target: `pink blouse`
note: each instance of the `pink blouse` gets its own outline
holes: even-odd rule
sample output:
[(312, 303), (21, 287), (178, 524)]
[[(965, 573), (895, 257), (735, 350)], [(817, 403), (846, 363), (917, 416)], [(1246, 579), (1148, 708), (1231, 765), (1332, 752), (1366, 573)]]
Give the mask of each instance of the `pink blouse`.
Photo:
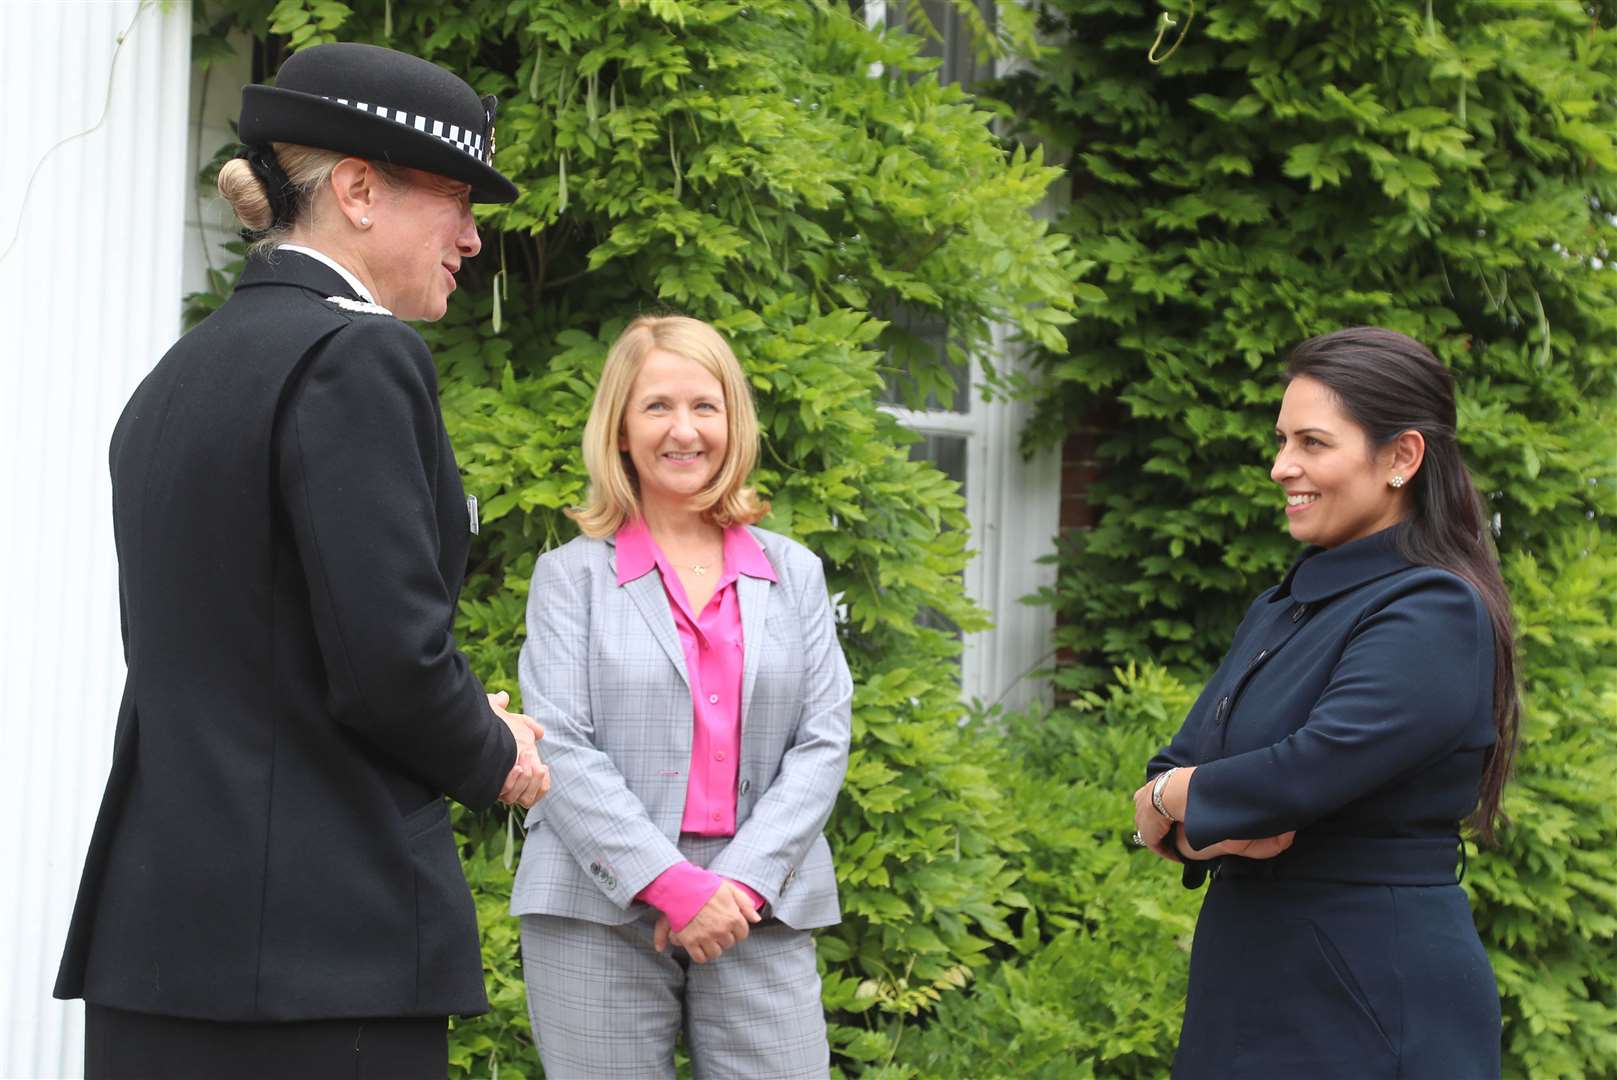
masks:
[[(621, 526), (616, 535), (617, 580), (620, 585), (640, 577), (655, 567), (659, 572), (681, 642), (693, 703), (692, 748), (682, 832), (711, 836), (734, 836), (740, 744), (741, 700), (744, 647), (736, 578), (741, 574), (776, 582), (775, 572), (756, 541), (744, 526), (730, 526), (724, 533), (723, 564), (714, 594), (700, 613), (693, 614), (680, 578), (652, 537), (643, 520), (636, 519)], [(666, 869), (636, 896), (665, 914), (673, 931), (682, 930), (716, 892), (725, 879), (687, 861)], [(759, 910), (764, 898), (746, 885), (736, 882)]]

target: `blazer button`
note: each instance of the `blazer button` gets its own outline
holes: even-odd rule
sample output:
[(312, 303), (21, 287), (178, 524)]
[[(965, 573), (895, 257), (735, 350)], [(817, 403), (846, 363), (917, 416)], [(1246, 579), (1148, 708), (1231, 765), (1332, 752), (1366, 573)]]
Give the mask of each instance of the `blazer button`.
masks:
[(601, 868), (599, 862), (592, 862), (590, 865), (590, 872), (598, 877), (601, 873)]
[(739, 789), (739, 794), (744, 796), (748, 794), (751, 787), (750, 779), (743, 779), (740, 784)]
[(1294, 623), (1300, 622), (1307, 612), (1307, 604), (1299, 604), (1293, 609), (1290, 620)]

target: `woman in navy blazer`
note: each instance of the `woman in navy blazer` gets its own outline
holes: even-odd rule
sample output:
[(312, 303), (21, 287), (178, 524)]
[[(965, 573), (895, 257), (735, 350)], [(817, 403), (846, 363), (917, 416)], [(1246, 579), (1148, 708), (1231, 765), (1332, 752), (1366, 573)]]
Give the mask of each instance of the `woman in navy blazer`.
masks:
[(1291, 354), (1271, 476), (1284, 489), (1290, 534), (1309, 545), (1282, 581), (1253, 601), (1229, 652), (1170, 744), (1147, 765), (1147, 782), (1135, 792), (1136, 841), (1183, 865), (1187, 888), (1211, 879), (1193, 941), (1187, 1007), (1173, 1073), (1176, 1080), (1299, 1077), (1350, 1080), (1403, 1077), (1461, 1080), (1499, 1076), (1500, 1015), (1496, 984), (1456, 874), (1463, 874), (1462, 820), (1488, 842), (1515, 745), (1519, 706), (1508, 601), (1480, 499), (1458, 452), (1452, 376), (1425, 347), (1393, 331), (1361, 326), (1305, 341)]

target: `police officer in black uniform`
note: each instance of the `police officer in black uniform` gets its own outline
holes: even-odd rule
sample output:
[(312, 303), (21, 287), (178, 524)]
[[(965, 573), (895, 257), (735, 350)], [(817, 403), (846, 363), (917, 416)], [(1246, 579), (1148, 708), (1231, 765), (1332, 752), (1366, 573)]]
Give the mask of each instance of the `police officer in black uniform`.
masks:
[(474, 519), (442, 421), (432, 359), (408, 320), (441, 318), (460, 263), (480, 249), (470, 202), (514, 200), (516, 188), (492, 167), (494, 102), (435, 64), (379, 47), (334, 43), (301, 51), (284, 64), (276, 87), (245, 87), (240, 125), (244, 148), (219, 179), (255, 247), (234, 296), (172, 348), (135, 392), (113, 433), (111, 463), (127, 675), (107, 788), (93, 835), (55, 993), (85, 999), (88, 1077), (439, 1077), (447, 1071), (446, 1016), (486, 1012), (475, 909), (458, 861), (444, 795), (477, 809), (502, 801), (531, 806), (550, 785), (536, 746), (539, 727), (484, 691), (454, 643), (453, 620)]

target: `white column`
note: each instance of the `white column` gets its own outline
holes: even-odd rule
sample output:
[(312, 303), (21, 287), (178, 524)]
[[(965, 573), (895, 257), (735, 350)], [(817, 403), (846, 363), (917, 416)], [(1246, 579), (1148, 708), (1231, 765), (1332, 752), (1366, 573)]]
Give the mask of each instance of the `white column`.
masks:
[[(1049, 679), (1033, 677), (1033, 672), (1051, 667), (1055, 613), (1050, 607), (1025, 604), (1022, 599), (1055, 584), (1056, 566), (1039, 561), (1053, 552), (1060, 516), (1060, 446), (1043, 448), (1030, 459), (1024, 459), (1017, 446), (1033, 410), (1025, 400), (997, 400), (986, 407), (983, 444), (987, 451), (982, 467), (973, 541), (980, 570), (974, 595), (992, 614), (996, 626), (991, 633), (967, 636), (966, 643), (983, 700), (1013, 710), (1050, 697)], [(1021, 364), (1007, 327), (997, 325), (994, 334), (996, 362), (1013, 369)]]
[(82, 1071), (82, 1007), (49, 997), (88, 840), (109, 765), (109, 748), (123, 677), (106, 453), (109, 435), (128, 393), (179, 333), (183, 229), (189, 184), (187, 146), (191, 5), (112, 0), (45, 2), (6, 0), (0, 44), (0, 293), (7, 338), (0, 364), (0, 506), (7, 508), (0, 544), (0, 861), (7, 882), (0, 890), (0, 1076), (73, 1077)]

